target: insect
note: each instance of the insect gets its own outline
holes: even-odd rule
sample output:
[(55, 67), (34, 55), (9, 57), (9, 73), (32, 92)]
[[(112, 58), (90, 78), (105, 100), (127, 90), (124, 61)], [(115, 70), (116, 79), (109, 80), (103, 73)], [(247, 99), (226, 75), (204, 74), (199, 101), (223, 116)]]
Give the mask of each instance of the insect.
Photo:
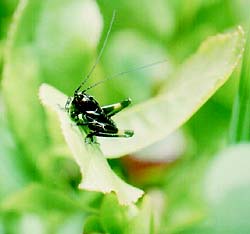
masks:
[(127, 99), (119, 103), (114, 104), (101, 107), (98, 102), (94, 98), (94, 97), (89, 95), (83, 91), (79, 92), (75, 92), (73, 98), (69, 99), (70, 101), (65, 105), (69, 105), (68, 109), (71, 117), (75, 122), (79, 126), (86, 126), (89, 131), (86, 137), (86, 142), (88, 139), (93, 143), (93, 136), (106, 137), (131, 137), (135, 133), (131, 130), (119, 130), (114, 122), (111, 117), (126, 107), (131, 103), (131, 99)]
[(102, 48), (94, 65), (85, 79), (80, 85), (74, 92), (74, 96), (68, 98), (65, 108), (68, 112), (70, 116), (78, 126), (84, 127), (88, 132), (85, 141), (94, 142), (94, 136), (105, 137), (132, 137), (134, 133), (133, 130), (119, 130), (114, 122), (111, 117), (126, 107), (131, 103), (131, 99), (128, 98), (121, 102), (101, 107), (97, 101), (94, 97), (85, 92), (100, 83), (98, 83), (86, 89), (81, 91), (81, 89), (86, 82), (89, 78), (93, 71), (99, 61), (108, 38), (114, 21), (115, 15), (115, 11), (114, 11), (112, 19)]
[(166, 61), (157, 62), (139, 67), (131, 70), (119, 73), (115, 75), (104, 80), (100, 81), (85, 89), (81, 90), (84, 85), (91, 75), (94, 70), (100, 59), (106, 44), (114, 21), (115, 15), (115, 10), (106, 36), (103, 45), (97, 58), (95, 63), (88, 74), (84, 80), (80, 85), (74, 92), (73, 97), (69, 97), (65, 105), (65, 109), (69, 114), (71, 118), (75, 123), (86, 131), (87, 131), (87, 135), (84, 142), (95, 142), (94, 137), (124, 137), (126, 138), (131, 137), (135, 134), (133, 130), (119, 130), (115, 123), (111, 117), (113, 116), (131, 104), (131, 100), (132, 99), (128, 98), (118, 103), (113, 104), (101, 107), (97, 101), (94, 97), (86, 93), (90, 89), (109, 79), (134, 71), (158, 64)]

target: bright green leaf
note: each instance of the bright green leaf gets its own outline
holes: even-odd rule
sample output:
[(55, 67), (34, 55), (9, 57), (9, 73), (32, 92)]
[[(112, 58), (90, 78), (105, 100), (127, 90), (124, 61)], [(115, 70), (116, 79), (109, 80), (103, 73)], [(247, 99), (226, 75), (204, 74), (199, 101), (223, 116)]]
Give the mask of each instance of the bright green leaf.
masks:
[(39, 95), (41, 100), (44, 105), (50, 108), (57, 113), (60, 120), (63, 134), (70, 149), (71, 150), (75, 160), (79, 166), (82, 176), (83, 176), (82, 181), (79, 186), (79, 188), (84, 189), (103, 192), (104, 193), (109, 193), (113, 191), (117, 194), (118, 199), (121, 204), (128, 204), (137, 201), (138, 198), (142, 196), (143, 193), (144, 192), (132, 186), (127, 184), (118, 177), (111, 169), (105, 158), (101, 152), (97, 144), (86, 144), (84, 140), (86, 135), (77, 127), (75, 123), (71, 121), (69, 115), (65, 112), (64, 107), (67, 100), (67, 97), (62, 93), (49, 85), (43, 84), (40, 89)]
[(100, 141), (104, 154), (110, 157), (115, 157), (134, 152), (152, 144), (162, 139), (174, 131), (189, 119), (216, 91), (220, 87), (225, 83), (238, 63), (242, 55), (244, 47), (244, 33), (240, 27), (232, 32), (215, 36), (210, 38), (204, 42), (195, 54), (180, 66), (177, 70), (168, 86), (163, 88), (161, 93), (154, 98), (126, 110), (113, 118), (121, 129), (134, 129), (135, 135), (129, 139), (100, 139)]
[(127, 209), (129, 207), (120, 206), (113, 194), (108, 195), (110, 196), (105, 196), (103, 201), (102, 204), (100, 212), (100, 219), (103, 227), (106, 232), (111, 234), (115, 234), (119, 233), (120, 234), (124, 233), (125, 229), (126, 229), (128, 224)]

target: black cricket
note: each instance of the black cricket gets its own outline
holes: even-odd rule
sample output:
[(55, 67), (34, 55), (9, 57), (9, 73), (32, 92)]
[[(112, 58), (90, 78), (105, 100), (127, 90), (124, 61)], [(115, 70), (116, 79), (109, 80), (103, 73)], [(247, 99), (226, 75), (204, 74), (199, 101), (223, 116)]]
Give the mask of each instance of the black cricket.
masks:
[(103, 82), (103, 81), (97, 83), (93, 85), (82, 91), (80, 91), (83, 86), (89, 78), (99, 61), (105, 46), (111, 30), (114, 21), (115, 15), (115, 10), (112, 18), (109, 28), (108, 32), (101, 50), (94, 65), (85, 79), (75, 91), (73, 97), (69, 97), (65, 106), (66, 111), (68, 112), (72, 120), (79, 126), (83, 127), (87, 131), (87, 135), (85, 140), (87, 143), (89, 139), (91, 143), (94, 142), (94, 136), (105, 137), (132, 137), (134, 133), (132, 130), (119, 130), (114, 122), (111, 117), (126, 107), (132, 102), (129, 98), (119, 103), (114, 104), (101, 107), (94, 97), (86, 93), (86, 91), (94, 87)]
[(86, 126), (89, 131), (86, 137), (86, 141), (91, 140), (89, 141), (94, 142), (94, 136), (105, 137), (130, 137), (135, 133), (131, 130), (119, 130), (114, 122), (111, 117), (126, 107), (131, 103), (131, 99), (127, 99), (119, 103), (114, 104), (101, 107), (98, 102), (94, 98), (94, 97), (89, 95), (83, 91), (76, 91), (73, 98), (69, 98), (67, 102), (66, 107), (71, 117), (78, 126)]

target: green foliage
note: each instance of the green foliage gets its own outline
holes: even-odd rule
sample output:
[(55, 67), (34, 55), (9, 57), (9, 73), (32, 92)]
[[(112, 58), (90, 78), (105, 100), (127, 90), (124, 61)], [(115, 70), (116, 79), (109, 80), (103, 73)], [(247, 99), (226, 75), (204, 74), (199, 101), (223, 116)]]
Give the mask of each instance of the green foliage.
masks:
[(95, 215), (89, 217), (86, 221), (84, 227), (84, 233), (93, 233), (97, 232), (114, 234), (118, 233), (123, 234), (137, 234), (141, 233), (150, 234), (154, 233), (155, 225), (153, 221), (152, 207), (152, 203), (149, 197), (144, 197), (144, 198), (138, 208), (134, 205), (128, 206), (120, 206), (116, 198), (113, 194), (109, 194), (103, 199), (101, 206), (99, 216)]
[[(151, 1), (131, 0), (109, 1), (75, 0), (71, 1), (61, 0), (13, 0), (0, 2), (0, 211), (0, 233), (13, 234), (25, 233), (58, 234), (96, 233), (103, 234), (175, 234), (211, 233), (220, 234), (246, 233), (250, 232), (249, 219), (249, 127), (249, 42), (243, 57), (244, 35), (241, 25), (249, 25), (249, 1), (223, 0), (209, 1), (159, 0)], [(100, 50), (114, 9), (118, 10), (117, 16), (104, 54), (87, 84), (90, 85), (114, 74), (165, 59), (166, 63), (127, 74), (120, 78), (110, 80), (90, 91), (101, 105), (114, 103), (130, 96), (134, 104), (113, 118), (120, 129), (134, 129), (136, 135), (130, 139), (98, 139), (100, 145), (85, 145), (84, 140), (85, 133), (80, 131), (69, 118), (63, 109), (68, 95), (72, 96), (73, 91), (90, 69)], [(173, 155), (172, 148), (181, 148), (182, 144), (164, 139), (185, 123), (182, 129), (185, 146), (183, 155)], [(165, 146), (154, 151), (146, 148), (162, 140)], [(232, 101), (236, 95), (233, 113), (229, 135), (229, 125)], [(246, 142), (226, 148), (228, 134), (232, 144)], [(238, 66), (230, 80), (230, 76), (240, 61), (243, 56), (242, 67)], [(235, 96), (238, 79), (240, 78), (239, 91)], [(180, 157), (169, 167), (169, 160)], [(128, 153), (131, 158), (118, 159)], [(165, 155), (159, 162), (158, 154)], [(146, 179), (155, 177), (154, 182)], [(227, 81), (227, 85), (219, 89)]]
[[(145, 103), (140, 104), (124, 112), (120, 116), (121, 120), (117, 119), (119, 126), (127, 126), (135, 131), (135, 137), (128, 139), (101, 140), (101, 149), (112, 149), (114, 155), (122, 155), (133, 152), (147, 146), (153, 142), (163, 138), (180, 125), (202, 105), (211, 95), (217, 88), (221, 86), (229, 76), (236, 65), (243, 51), (244, 39), (242, 29), (240, 28), (233, 33), (222, 35), (212, 38), (201, 46), (200, 50), (178, 70), (175, 78), (168, 85), (167, 90)], [(137, 200), (142, 194), (142, 192), (122, 183), (110, 170), (103, 156), (96, 146), (88, 145), (81, 139), (87, 135), (81, 133), (77, 126), (75, 126), (63, 109), (64, 106), (67, 101), (67, 97), (47, 85), (43, 85), (40, 90), (40, 97), (43, 103), (51, 108), (58, 113), (64, 136), (76, 160), (80, 167), (83, 178), (80, 188), (84, 188), (90, 190), (106, 192), (115, 191), (121, 204), (128, 204)], [(190, 97), (187, 95), (191, 87), (195, 95)], [(190, 80), (184, 83), (183, 79), (190, 73)], [(199, 71), (203, 72), (204, 80), (201, 80)], [(193, 70), (199, 66), (198, 72)], [(204, 68), (208, 68), (207, 76)], [(105, 145), (105, 140), (110, 145)], [(200, 61), (204, 62), (203, 67)], [(166, 117), (168, 121), (163, 121)], [(180, 111), (183, 104), (184, 108)], [(210, 64), (209, 68), (206, 64)], [(217, 71), (220, 67), (221, 71)]]

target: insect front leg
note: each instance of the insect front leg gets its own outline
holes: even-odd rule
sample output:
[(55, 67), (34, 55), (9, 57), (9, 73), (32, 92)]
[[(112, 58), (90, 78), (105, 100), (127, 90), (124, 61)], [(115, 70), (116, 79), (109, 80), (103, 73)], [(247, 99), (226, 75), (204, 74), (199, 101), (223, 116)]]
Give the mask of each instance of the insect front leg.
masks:
[(109, 117), (110, 117), (121, 111), (121, 110), (125, 108), (131, 104), (131, 99), (129, 98), (127, 99), (126, 99), (121, 102), (105, 106), (101, 107), (105, 114)]
[(65, 102), (65, 107), (64, 107), (66, 111), (68, 111), (70, 107), (70, 104), (72, 100), (72, 97), (68, 97), (66, 104)]

